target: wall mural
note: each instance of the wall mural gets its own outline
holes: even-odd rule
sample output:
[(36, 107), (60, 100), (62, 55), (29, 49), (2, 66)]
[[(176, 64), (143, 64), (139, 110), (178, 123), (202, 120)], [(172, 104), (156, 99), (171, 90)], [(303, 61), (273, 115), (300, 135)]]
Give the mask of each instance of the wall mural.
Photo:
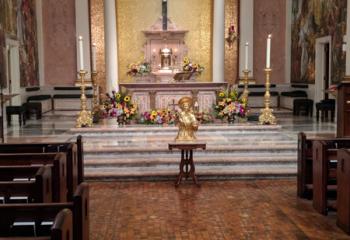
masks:
[(21, 44), (20, 55), (21, 87), (39, 85), (38, 73), (38, 69), (37, 36), (36, 17), (35, 8), (35, 0), (21, 0), (20, 3), (18, 27), (19, 29), (18, 34), (18, 38)]
[(20, 83), (21, 87), (39, 85), (38, 71), (37, 36), (35, 5), (35, 0), (0, 0), (0, 24), (6, 37), (19, 41), (20, 47), (20, 75), (21, 79)]
[(292, 58), (291, 81), (297, 83), (315, 83), (315, 43), (316, 39), (325, 36), (332, 35), (332, 44), (331, 48), (332, 54), (331, 70), (332, 82), (335, 83), (341, 81), (345, 73), (345, 54), (342, 50), (343, 37), (346, 31), (346, 18), (347, 0), (293, 0), (292, 11)]

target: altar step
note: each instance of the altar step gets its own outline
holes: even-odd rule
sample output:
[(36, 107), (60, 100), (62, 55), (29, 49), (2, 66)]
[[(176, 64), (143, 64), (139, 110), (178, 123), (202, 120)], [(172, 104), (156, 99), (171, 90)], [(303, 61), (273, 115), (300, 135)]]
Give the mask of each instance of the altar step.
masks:
[[(271, 125), (263, 126), (250, 123), (231, 125), (202, 125), (197, 135), (199, 141), (207, 142), (207, 150), (194, 150), (194, 158), (197, 175), (202, 179), (250, 178), (296, 177), (297, 141), (296, 134), (292, 132), (284, 132), (280, 125)], [(141, 126), (137, 125), (122, 127), (114, 125), (100, 125), (92, 128), (76, 129), (70, 129), (76, 135), (83, 135), (85, 160), (85, 175), (87, 179), (104, 180), (118, 179), (123, 180), (137, 180), (174, 179), (179, 170), (180, 150), (168, 151), (168, 143), (173, 142), (177, 132), (177, 128), (173, 126)]]
[[(280, 178), (295, 177), (296, 171), (296, 166), (292, 164), (288, 166), (284, 165), (275, 165), (271, 166), (257, 165), (253, 167), (249, 166), (239, 166), (221, 165), (215, 166), (211, 165), (203, 166), (196, 164), (196, 175), (201, 179), (238, 179), (242, 178), (246, 179), (265, 178)], [(162, 166), (152, 167), (117, 167), (95, 168), (89, 168), (85, 170), (85, 178), (89, 180), (157, 180), (161, 179), (166, 180), (174, 180), (179, 171), (177, 166), (174, 165), (172, 168), (166, 168)]]

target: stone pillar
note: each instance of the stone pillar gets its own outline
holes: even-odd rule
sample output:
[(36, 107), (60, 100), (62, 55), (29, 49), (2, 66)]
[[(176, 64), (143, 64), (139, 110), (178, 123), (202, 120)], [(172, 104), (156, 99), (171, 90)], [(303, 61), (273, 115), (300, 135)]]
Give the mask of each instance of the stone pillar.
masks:
[(224, 76), (224, 53), (225, 45), (224, 47), (225, 39), (225, 28), (224, 30), (225, 22), (225, 0), (214, 0), (214, 13), (213, 36), (213, 50), (212, 48), (213, 54), (213, 82), (223, 82), (225, 81)]
[(347, 0), (347, 16), (346, 33), (346, 68), (345, 75), (348, 76), (350, 75), (350, 0)]
[(38, 45), (37, 43), (38, 49), (38, 56), (39, 80), (39, 85), (41, 86), (45, 85), (45, 80), (44, 82), (45, 77), (44, 70), (44, 62), (45, 64), (44, 57), (44, 48), (43, 29), (43, 17), (42, 10), (43, 12), (42, 0), (37, 0), (36, 3), (36, 8), (37, 28), (37, 37)]
[(106, 89), (108, 93), (114, 90), (119, 91), (118, 80), (118, 64), (117, 41), (116, 6), (115, 0), (104, 1), (104, 17), (105, 23), (104, 21), (105, 31), (105, 51), (106, 73)]
[[(87, 77), (86, 75), (86, 80), (91, 78), (91, 74), (90, 48), (91, 44), (90, 42), (89, 9), (89, 5), (88, 0), (75, 0), (75, 7), (76, 29), (76, 33), (77, 37), (82, 35), (83, 39), (83, 50), (84, 70), (88, 72)], [(78, 72), (82, 69), (78, 69), (80, 68), (80, 63), (79, 65), (80, 59), (79, 49), (78, 47), (76, 48), (77, 54), (77, 72)], [(76, 40), (78, 44), (78, 39), (76, 39)]]
[(252, 77), (253, 75), (253, 61), (254, 53), (253, 55), (254, 45), (254, 34), (253, 36), (254, 28), (254, 0), (240, 0), (240, 18), (239, 25), (240, 23), (239, 42), (239, 74), (240, 78), (243, 78), (243, 71), (245, 67), (245, 43), (247, 42), (249, 43), (248, 52), (248, 67), (251, 72), (249, 76)]

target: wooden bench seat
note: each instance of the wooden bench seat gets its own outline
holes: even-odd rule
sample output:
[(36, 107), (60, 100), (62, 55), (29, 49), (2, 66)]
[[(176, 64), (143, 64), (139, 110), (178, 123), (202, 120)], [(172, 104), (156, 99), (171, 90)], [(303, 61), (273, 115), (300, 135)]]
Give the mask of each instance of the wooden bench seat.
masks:
[(72, 202), (50, 203), (41, 203), (19, 204), (0, 204), (0, 211), (1, 215), (0, 222), (0, 237), (9, 237), (12, 225), (17, 219), (21, 219), (21, 221), (32, 221), (39, 225), (43, 221), (52, 221), (60, 211), (66, 208), (71, 210), (73, 214), (73, 239), (78, 240), (89, 240), (89, 214), (88, 210), (89, 206), (89, 189), (87, 183), (81, 183), (78, 187), (76, 191)]
[(29, 143), (21, 144), (0, 144), (0, 154), (3, 153), (50, 153), (61, 152), (66, 155), (67, 167), (67, 187), (68, 185), (67, 199), (70, 200), (78, 184), (82, 183), (84, 180), (83, 152), (82, 137), (78, 136), (76, 142), (69, 142), (61, 143), (63, 142), (51, 143), (39, 143), (27, 144)]
[(0, 153), (0, 166), (11, 166), (34, 165), (52, 165), (52, 176), (53, 182), (52, 180), (53, 202), (67, 201), (67, 172), (66, 155), (62, 153), (26, 153), (12, 154)]
[[(52, 165), (46, 165), (41, 167), (35, 166), (10, 166), (6, 167), (0, 166), (0, 196), (3, 196), (5, 203), (9, 203), (11, 197), (16, 196), (28, 196), (28, 202), (35, 202), (39, 203), (48, 202), (52, 202), (52, 181), (51, 177), (52, 173)], [(24, 179), (19, 181), (15, 181), (16, 178)]]
[(56, 216), (52, 226), (50, 236), (36, 237), (19, 237), (15, 236), (7, 237), (0, 237), (0, 240), (72, 240), (73, 238), (73, 223), (72, 214), (71, 210), (67, 209), (62, 209)]
[(329, 157), (336, 160), (336, 150), (342, 148), (346, 147), (350, 147), (350, 138), (336, 138), (333, 136), (326, 135), (324, 136), (315, 136), (307, 138), (304, 132), (300, 132), (298, 135), (298, 147), (297, 170), (297, 196), (301, 198), (305, 198), (310, 199), (312, 198), (312, 192), (313, 188), (309, 187), (313, 184), (313, 142), (317, 140), (322, 140), (326, 141), (329, 146), (329, 149), (334, 149), (328, 151), (333, 151)]

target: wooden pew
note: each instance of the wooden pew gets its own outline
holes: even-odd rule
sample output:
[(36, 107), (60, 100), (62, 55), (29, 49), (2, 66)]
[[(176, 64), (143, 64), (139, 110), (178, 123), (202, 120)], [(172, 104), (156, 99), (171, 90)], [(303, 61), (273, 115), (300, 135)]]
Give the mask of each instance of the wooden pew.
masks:
[(337, 181), (338, 185), (337, 200), (337, 225), (344, 231), (350, 235), (350, 150), (340, 149), (337, 153), (338, 162), (337, 171)]
[(66, 155), (62, 153), (22, 153), (18, 154), (0, 154), (0, 166), (4, 166), (39, 165), (52, 165), (52, 184), (53, 200), (54, 202), (67, 201), (67, 183), (66, 178), (67, 180), (66, 171), (67, 167), (66, 166)]
[(62, 152), (66, 154), (67, 162), (67, 184), (68, 186), (67, 199), (71, 200), (74, 192), (78, 184), (84, 181), (83, 147), (82, 142), (82, 138), (79, 134), (75, 143), (70, 142), (44, 143), (36, 143), (30, 144), (26, 143), (22, 144), (0, 144), (0, 153), (43, 153)]
[[(52, 181), (51, 177), (52, 173), (52, 165), (45, 165), (40, 167), (36, 166), (8, 166), (6, 167), (0, 166), (0, 196), (4, 196), (5, 202), (9, 202), (10, 197), (17, 196), (27, 196), (30, 203), (31, 202), (35, 202), (39, 203), (48, 202), (52, 202)], [(13, 181), (14, 178), (26, 178), (27, 180)], [(33, 178), (35, 180), (29, 180)]]
[(311, 199), (313, 192), (313, 152), (312, 150), (313, 142), (319, 140), (324, 140), (328, 144), (332, 145), (334, 149), (345, 148), (350, 148), (350, 138), (335, 138), (335, 136), (325, 135), (320, 135), (308, 137), (301, 131), (298, 135), (298, 147), (297, 170), (297, 196), (301, 198), (306, 198)]
[(337, 150), (334, 145), (334, 142), (330, 142), (317, 140), (313, 142), (313, 206), (315, 210), (324, 215), (326, 215), (328, 211), (328, 208), (336, 208), (336, 204), (329, 202), (329, 191), (332, 190), (337, 191), (336, 179), (337, 177)]
[(68, 209), (64, 209), (59, 212), (55, 218), (53, 225), (51, 229), (51, 236), (49, 237), (0, 237), (0, 240), (53, 240), (73, 240), (73, 227), (72, 212)]
[(11, 225), (16, 219), (20, 219), (24, 221), (34, 221), (38, 223), (42, 221), (50, 220), (54, 218), (60, 210), (67, 208), (71, 210), (73, 214), (73, 240), (89, 240), (89, 214), (88, 210), (89, 206), (89, 189), (87, 183), (81, 183), (78, 187), (74, 195), (72, 202), (58, 203), (46, 203), (16, 204), (0, 204), (0, 237), (7, 237), (10, 231)]

